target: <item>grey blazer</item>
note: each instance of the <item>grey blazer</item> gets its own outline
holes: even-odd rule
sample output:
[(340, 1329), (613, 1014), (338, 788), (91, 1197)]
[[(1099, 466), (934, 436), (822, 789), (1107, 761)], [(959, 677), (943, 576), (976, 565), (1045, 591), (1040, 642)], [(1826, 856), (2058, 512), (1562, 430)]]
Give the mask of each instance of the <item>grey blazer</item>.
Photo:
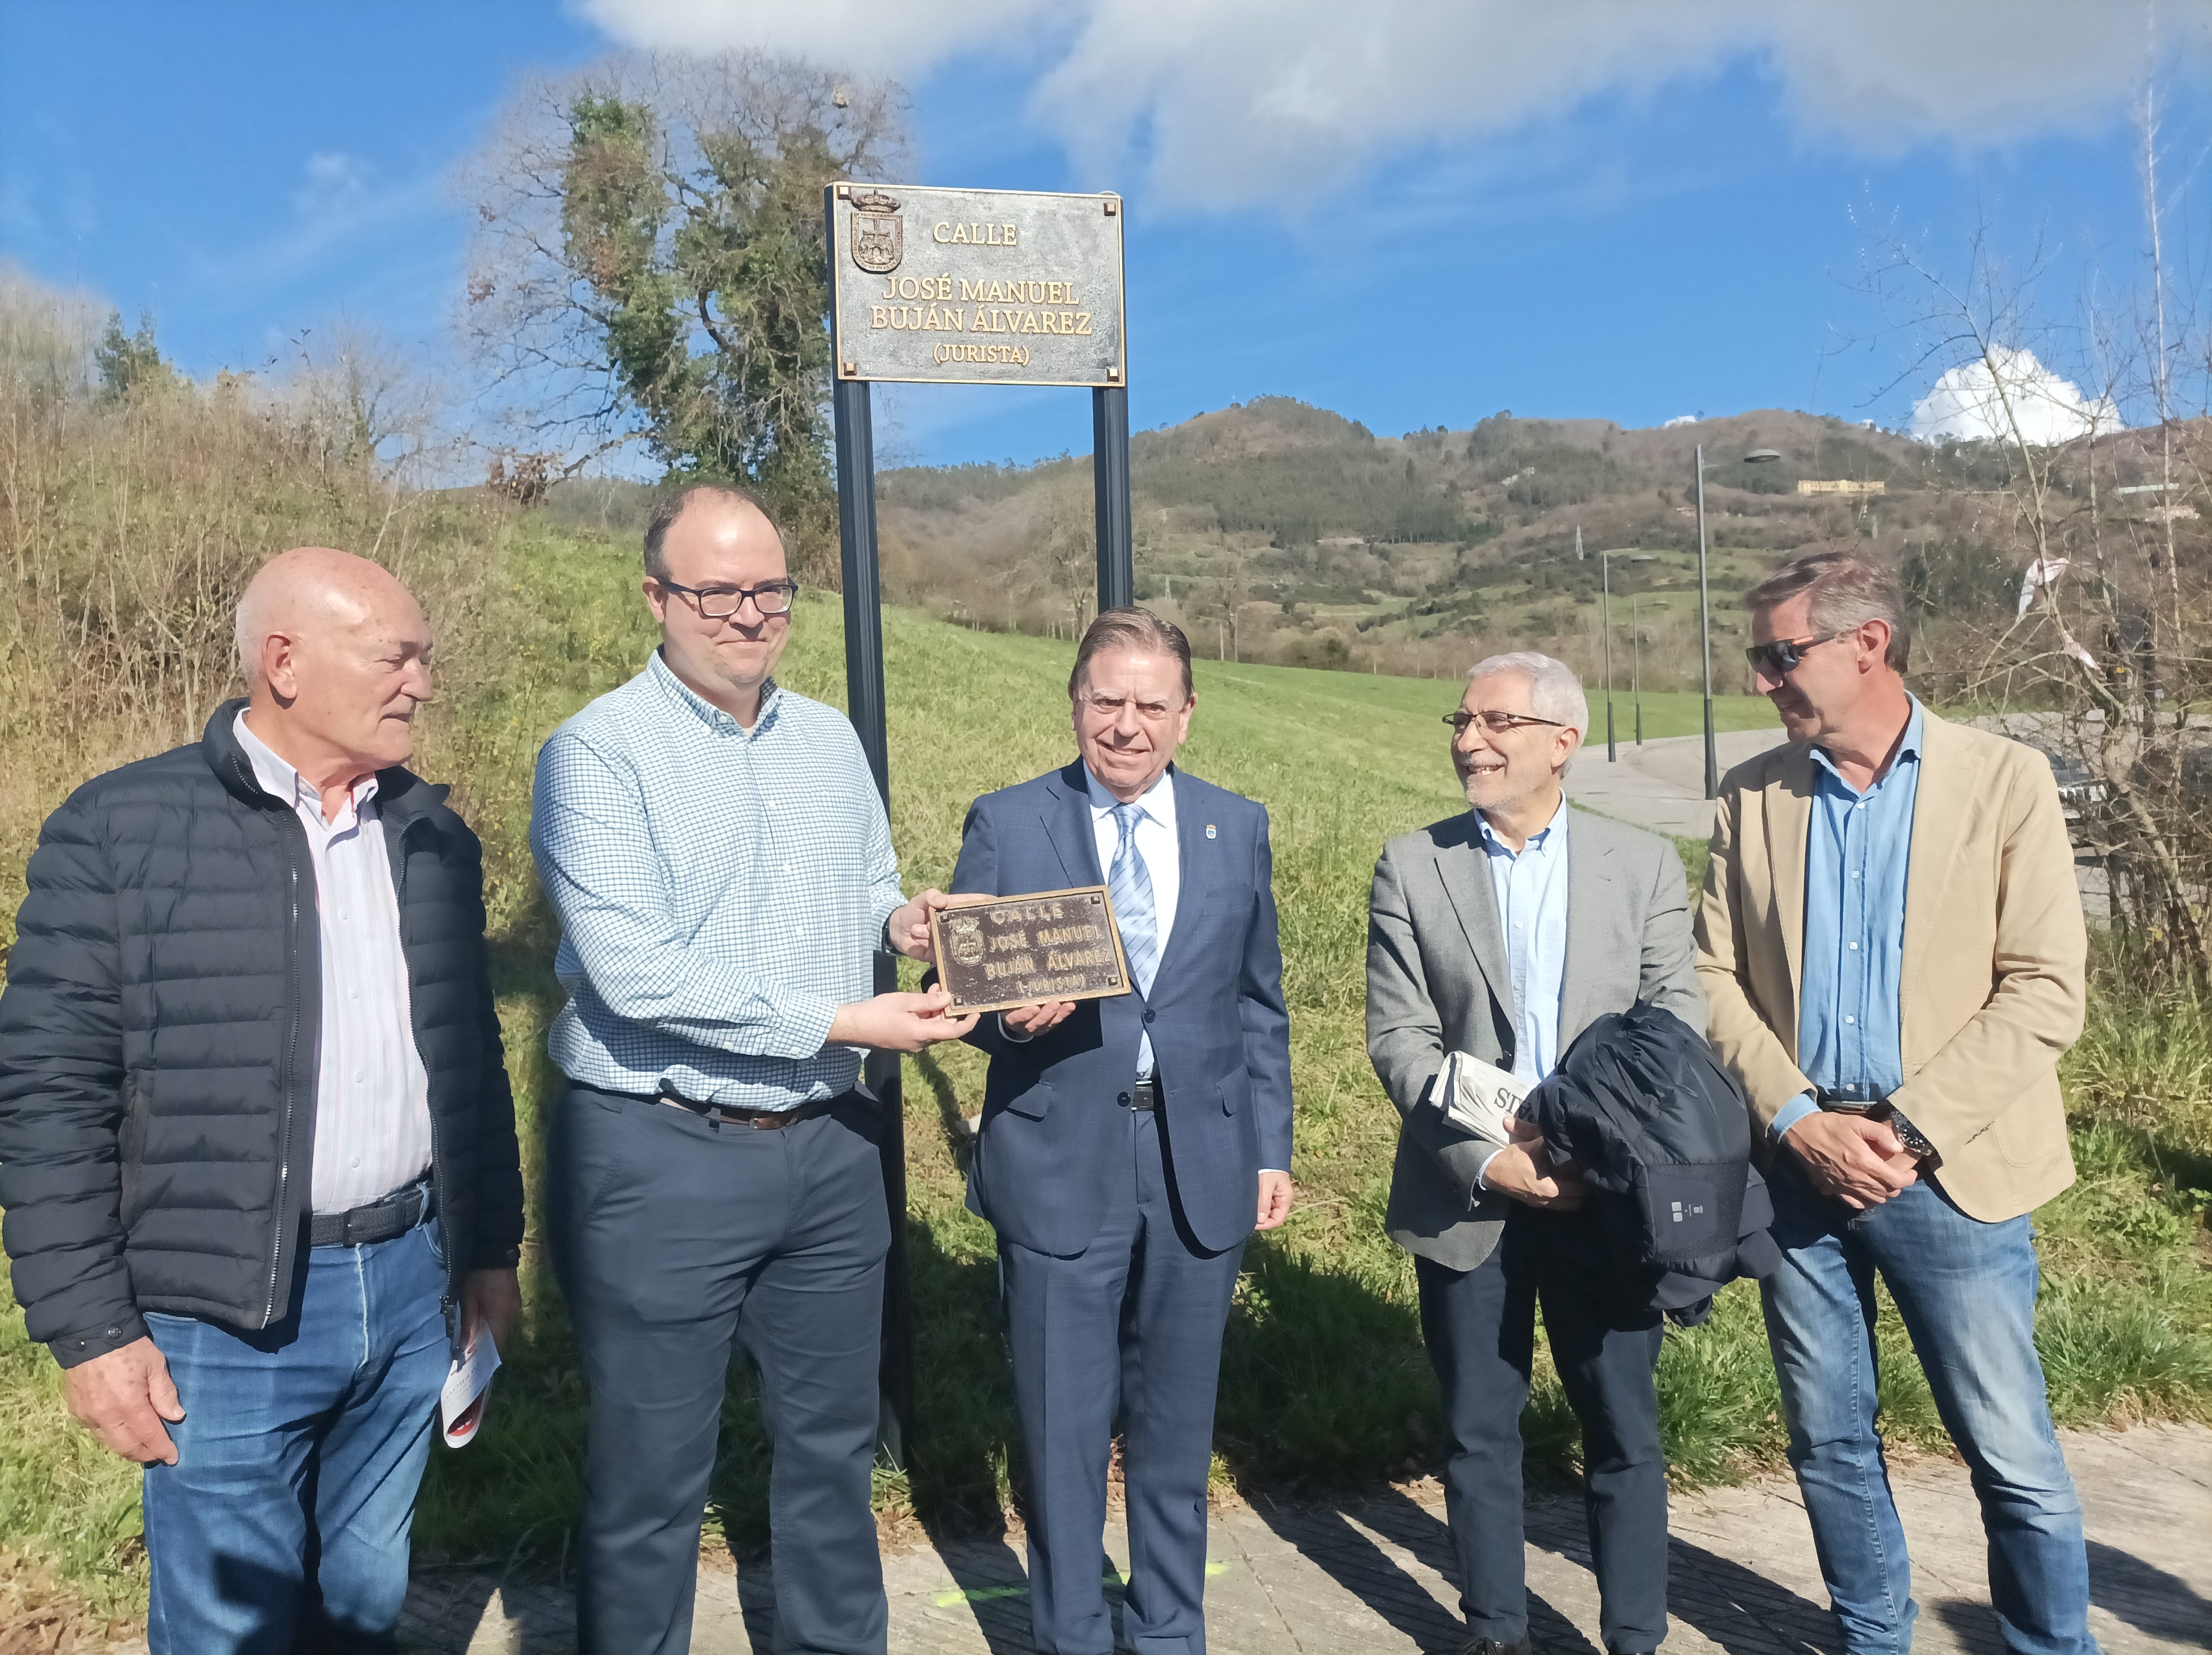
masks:
[[(1486, 1147), (1449, 1126), (1431, 1092), (1448, 1050), (1510, 1068), (1517, 1025), (1499, 914), (1474, 812), (1470, 811), (1389, 842), (1376, 866), (1370, 901), (1366, 1010), (1368, 1052), (1384, 1088), (1402, 1117), (1385, 1228), (1407, 1250), (1458, 1271), (1476, 1268), (1496, 1246), (1510, 1203), (1476, 1184)], [(1646, 1002), (1669, 1009), (1702, 1033), (1705, 1013), (1696, 977), (1685, 873), (1674, 846), (1654, 834), (1579, 810), (1569, 822), (1567, 940), (1559, 1033), (1561, 1051), (1599, 1015)]]

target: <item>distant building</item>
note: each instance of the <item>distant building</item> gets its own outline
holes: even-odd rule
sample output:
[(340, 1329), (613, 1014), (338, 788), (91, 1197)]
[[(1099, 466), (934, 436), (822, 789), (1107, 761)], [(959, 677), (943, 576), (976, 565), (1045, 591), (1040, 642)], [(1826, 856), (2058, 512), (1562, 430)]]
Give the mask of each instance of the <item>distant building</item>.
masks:
[(1806, 496), (1819, 495), (1881, 495), (1886, 493), (1886, 481), (1826, 480), (1800, 479), (1796, 485), (1796, 493)]

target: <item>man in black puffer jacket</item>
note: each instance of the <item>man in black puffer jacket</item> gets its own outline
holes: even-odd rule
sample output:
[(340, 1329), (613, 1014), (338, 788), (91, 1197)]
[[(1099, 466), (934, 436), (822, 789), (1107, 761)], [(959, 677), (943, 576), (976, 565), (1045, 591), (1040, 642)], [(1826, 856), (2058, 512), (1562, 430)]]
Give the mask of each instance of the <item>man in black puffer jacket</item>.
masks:
[(238, 626), (251, 697), (220, 707), (199, 743), (96, 777), (49, 818), (32, 861), (0, 1011), (0, 1197), (15, 1290), (30, 1330), (63, 1365), (69, 1409), (112, 1450), (143, 1463), (153, 1652), (289, 1651), (298, 1640), (391, 1647), (407, 1581), (407, 1537), (440, 1389), (454, 1354), (486, 1331), (502, 1338), (514, 1314), (523, 1204), (512, 1106), (485, 961), (479, 843), (436, 788), (406, 770), (414, 710), (429, 697), (428, 631), (412, 597), (377, 565), (330, 549), (301, 548), (272, 559), (247, 589)]

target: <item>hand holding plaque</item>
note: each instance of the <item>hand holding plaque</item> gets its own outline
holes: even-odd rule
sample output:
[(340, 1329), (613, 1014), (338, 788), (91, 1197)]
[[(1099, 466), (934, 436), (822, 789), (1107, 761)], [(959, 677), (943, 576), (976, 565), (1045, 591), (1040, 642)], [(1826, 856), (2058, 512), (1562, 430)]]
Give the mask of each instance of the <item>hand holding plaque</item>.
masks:
[(1107, 888), (1098, 885), (1004, 897), (955, 897), (951, 905), (932, 908), (930, 920), (940, 983), (953, 997), (947, 1013), (954, 1016), (1121, 995), (1131, 992), (1127, 967)]

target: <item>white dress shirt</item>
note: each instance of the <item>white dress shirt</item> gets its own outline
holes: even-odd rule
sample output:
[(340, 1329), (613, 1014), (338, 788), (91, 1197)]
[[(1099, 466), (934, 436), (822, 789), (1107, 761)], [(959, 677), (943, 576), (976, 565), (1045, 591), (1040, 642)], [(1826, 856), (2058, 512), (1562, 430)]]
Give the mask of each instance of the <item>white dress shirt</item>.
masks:
[(262, 788), (292, 806), (305, 830), (316, 883), (321, 983), (311, 1202), (317, 1214), (337, 1214), (374, 1201), (422, 1177), (430, 1164), (432, 1145), (427, 1074), (412, 1029), (409, 977), (400, 938), (398, 905), (373, 775), (356, 784), (334, 820), (325, 822), (319, 794), (295, 769), (254, 734), (241, 711), (234, 727)]

